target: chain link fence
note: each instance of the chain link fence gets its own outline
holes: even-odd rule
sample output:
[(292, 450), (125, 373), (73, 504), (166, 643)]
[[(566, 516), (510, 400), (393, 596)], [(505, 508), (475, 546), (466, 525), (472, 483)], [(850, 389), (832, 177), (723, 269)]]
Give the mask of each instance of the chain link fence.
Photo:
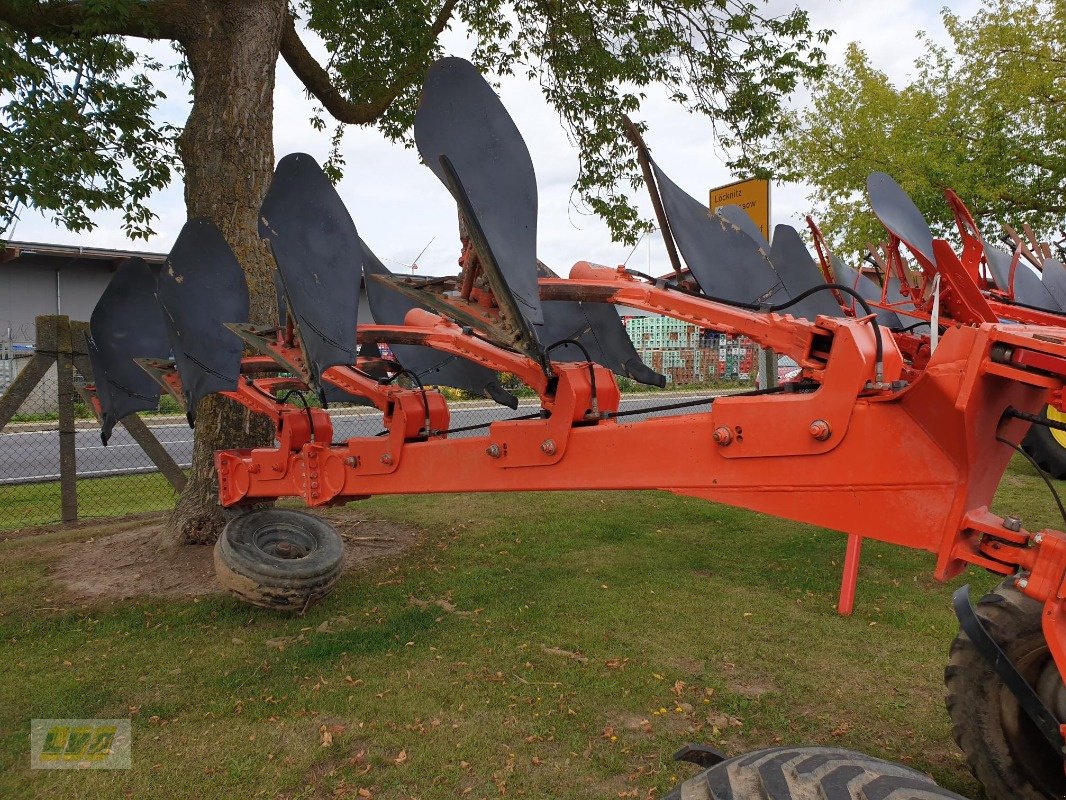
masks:
[[(56, 363), (51, 365), (0, 433), (0, 532), (32, 528), (62, 521), (59, 406), (60, 388)], [(124, 424), (117, 426), (107, 447), (102, 445), (98, 423), (85, 400), (75, 394), (73, 402), (77, 508), (77, 518), (104, 518), (173, 508), (176, 491)], [(642, 408), (650, 414), (688, 413), (691, 409), (655, 411), (654, 407), (733, 388), (746, 388), (753, 380), (740, 366), (742, 350), (750, 349), (750, 344), (712, 342), (705, 337), (683, 338), (682, 347), (638, 347), (647, 364), (668, 376), (667, 390), (650, 389), (621, 378), (622, 410), (630, 412), (629, 422), (643, 418)], [(513, 410), (484, 399), (468, 399), (446, 388), (451, 414), (450, 429), (461, 429), (450, 435), (460, 437), (483, 435), (490, 422), (535, 414), (540, 407), (536, 396), (524, 387), (512, 386), (519, 397), (519, 409)], [(165, 395), (159, 412), (139, 415), (146, 427), (182, 470), (191, 464), (193, 435), (178, 404)], [(335, 441), (378, 434), (383, 430), (381, 412), (367, 406), (331, 405)], [(0, 349), (0, 395), (31, 359), (32, 351), (19, 353)]]

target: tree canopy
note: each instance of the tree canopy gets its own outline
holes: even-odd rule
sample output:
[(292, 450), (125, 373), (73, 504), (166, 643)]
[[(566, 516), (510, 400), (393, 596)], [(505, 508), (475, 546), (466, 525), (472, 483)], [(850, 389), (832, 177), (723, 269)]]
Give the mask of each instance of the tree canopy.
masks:
[[(825, 33), (811, 31), (802, 10), (779, 16), (761, 15), (762, 4), (743, 0), (598, 0), (583, 3), (533, 0), (0, 0), (0, 229), (24, 205), (41, 209), (71, 229), (90, 230), (93, 210), (122, 208), (129, 236), (148, 236), (153, 217), (148, 205), (152, 191), (166, 184), (180, 165), (189, 217), (205, 216), (217, 225), (242, 267), (249, 290), (250, 322), (277, 323), (272, 255), (258, 233), (259, 210), (274, 171), (273, 100), (277, 60), (283, 58), (321, 109), (309, 122), (324, 128), (327, 115), (338, 122), (337, 144), (346, 124), (374, 125), (391, 140), (408, 141), (422, 78), (442, 49), (439, 37), (450, 24), (462, 25), (473, 41), (473, 58), (487, 73), (529, 75), (567, 124), (580, 153), (579, 194), (606, 219), (617, 239), (633, 241), (642, 226), (626, 189), (638, 186), (638, 164), (623, 135), (620, 114), (635, 111), (649, 85), (661, 84), (677, 102), (712, 119), (726, 143), (742, 158), (748, 144), (775, 131), (782, 99), (804, 79), (816, 77), (822, 68)], [(214, 449), (259, 446), (271, 442), (274, 433), (264, 420), (250, 421), (240, 407), (215, 394), (201, 401), (190, 478), (178, 502), (172, 524), (182, 542), (212, 542), (223, 524), (214, 483)], [(182, 74), (191, 88), (192, 108), (180, 132), (152, 120), (160, 97), (151, 80), (155, 64), (137, 56), (127, 37), (171, 40), (184, 56)], [(321, 65), (302, 40), (301, 27), (321, 37), (329, 56)], [(327, 165), (334, 175), (344, 166), (338, 150)]]
[(946, 10), (942, 17), (952, 44), (944, 48), (926, 40), (926, 53), (915, 62), (915, 77), (904, 85), (895, 86), (856, 43), (849, 46), (843, 65), (829, 69), (814, 87), (812, 102), (804, 109), (789, 115), (781, 133), (761, 152), (762, 164), (782, 177), (812, 183), (813, 211), (833, 244), (855, 252), (884, 237), (883, 230), (868, 211), (864, 182), (870, 171), (884, 171), (896, 178), (939, 232), (951, 229), (951, 215), (943, 201), (943, 189), (952, 187), (970, 207), (987, 234), (995, 234), (1000, 221), (1027, 222), (1044, 236), (1063, 228), (1066, 217), (1066, 31), (1066, 3), (1035, 0), (985, 0), (975, 16), (965, 20)]
[[(473, 40), (475, 62), (490, 74), (525, 74), (542, 86), (545, 98), (558, 110), (579, 150), (581, 168), (575, 189), (594, 211), (605, 218), (618, 238), (631, 240), (639, 225), (629, 193), (640, 183), (633, 153), (620, 131), (619, 115), (636, 111), (649, 85), (660, 84), (685, 108), (709, 116), (722, 143), (740, 160), (751, 142), (774, 133), (781, 101), (803, 80), (819, 75), (826, 32), (812, 32), (803, 10), (773, 17), (762, 12), (762, 3), (739, 0), (659, 0), (649, 3), (613, 0), (564, 4), (551, 0), (339, 0), (297, 0), (286, 8), (277, 50), (324, 111), (310, 122), (322, 128), (328, 116), (344, 124), (374, 124), (389, 138), (403, 142), (409, 137), (421, 79), (429, 62), (441, 52), (438, 37), (448, 24), (463, 24)], [(153, 109), (160, 96), (151, 83), (156, 64), (137, 55), (125, 37), (173, 39), (181, 49), (204, 34), (206, 0), (0, 0), (0, 220), (10, 220), (21, 206), (34, 206), (72, 230), (92, 229), (92, 210), (122, 208), (128, 235), (142, 238), (151, 232), (150, 193), (172, 180), (179, 131), (153, 122)], [(330, 55), (327, 64), (318, 64), (301, 40), (299, 23), (322, 38)], [(338, 150), (329, 165), (336, 175), (342, 164)]]

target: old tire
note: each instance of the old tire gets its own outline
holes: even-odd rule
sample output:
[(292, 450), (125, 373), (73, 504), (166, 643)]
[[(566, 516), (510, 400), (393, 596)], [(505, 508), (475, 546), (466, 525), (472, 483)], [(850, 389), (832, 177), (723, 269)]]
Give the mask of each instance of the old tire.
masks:
[(344, 543), (332, 526), (319, 517), (291, 510), (267, 508), (249, 512), (233, 519), (227, 524), (214, 549), (214, 563), (217, 576), (224, 587), (245, 601), (261, 607), (280, 610), (299, 611), (328, 594), (339, 578), (343, 569)]
[(965, 800), (960, 796), (938, 787), (928, 776), (906, 767), (849, 750), (821, 747), (782, 747), (758, 751), (723, 761), (686, 782), (663, 800), (831, 800)]
[[(1066, 432), (1052, 429), (1044, 425), (1033, 424), (1022, 442), (1022, 447), (1036, 462), (1043, 470), (1056, 479), (1066, 479)], [(1040, 415), (1044, 418), (1059, 422), (1066, 422), (1066, 415), (1049, 406), (1045, 406)]]
[[(948, 708), (956, 741), (964, 753), (970, 770), (983, 786), (989, 800), (1049, 800), (1066, 796), (1066, 779), (1062, 763), (991, 667), (965, 634), (960, 632), (953, 644), (945, 674)], [(976, 612), (986, 629), (1059, 719), (1066, 719), (1066, 693), (1041, 629), (1042, 606), (1015, 589), (1013, 578), (1009, 578), (978, 602)]]

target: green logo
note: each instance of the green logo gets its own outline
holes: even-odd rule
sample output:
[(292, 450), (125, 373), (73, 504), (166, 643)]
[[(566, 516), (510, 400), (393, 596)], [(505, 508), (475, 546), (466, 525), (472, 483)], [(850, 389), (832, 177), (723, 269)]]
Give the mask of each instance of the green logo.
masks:
[(130, 720), (36, 720), (31, 720), (31, 766), (36, 769), (91, 768), (129, 769), (131, 760)]

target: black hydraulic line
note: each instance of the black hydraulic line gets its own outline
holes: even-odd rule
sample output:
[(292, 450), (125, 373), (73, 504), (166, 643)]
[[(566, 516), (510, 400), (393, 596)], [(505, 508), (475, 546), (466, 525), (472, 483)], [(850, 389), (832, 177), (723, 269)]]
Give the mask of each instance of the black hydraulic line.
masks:
[[(901, 328), (890, 328), (891, 331), (895, 333), (906, 333), (924, 325), (928, 326), (929, 322), (922, 320)], [(938, 328), (941, 334), (946, 331), (945, 326), (938, 325)]]
[(801, 293), (792, 299), (784, 303), (759, 309), (775, 313), (785, 309), (805, 299), (816, 292), (826, 290), (836, 290), (851, 295), (871, 319), (871, 323), (875, 338), (875, 346), (877, 369), (876, 377), (878, 382), (883, 381), (883, 343), (880, 328), (867, 301), (853, 288), (840, 284), (832, 284), (828, 283), (813, 287)]
[(659, 412), (660, 411), (673, 410), (714, 403), (720, 397), (750, 397), (782, 393), (791, 393), (799, 391), (810, 391), (816, 388), (815, 384), (801, 383), (803, 384), (784, 384), (779, 386), (698, 399), (693, 401), (687, 401), (616, 412), (607, 412), (603, 417), (608, 418), (614, 418)]
[(1008, 406), (1004, 412), (1004, 416), (1020, 419), (1036, 424), (1066, 432), (1066, 423), (1048, 419), (1043, 416), (1020, 411), (1012, 406)]
[(411, 370), (405, 369), (401, 369), (392, 376), (378, 381), (380, 385), (389, 385), (401, 376), (405, 375), (411, 379), (416, 385), (420, 392), (424, 408), (425, 416), (425, 421), (424, 430), (426, 435), (432, 435), (430, 412), (426, 390), (419, 376)]
[(643, 272), (637, 270), (626, 268), (625, 273), (629, 275), (641, 278), (652, 284), (657, 288), (668, 290), (673, 290), (694, 296), (704, 296), (697, 292), (693, 292), (683, 288), (678, 284), (663, 278), (656, 278)]
[(1033, 457), (1018, 445), (1004, 438), (997, 435), (996, 440), (1007, 445), (1025, 457), (1029, 463), (1033, 466), (1037, 473), (1043, 480), (1056, 503), (1062, 519), (1066, 524), (1066, 509), (1058, 493), (1047, 474), (1040, 466)]
[(292, 389), (287, 391), (283, 397), (276, 401), (281, 405), (287, 402), (288, 398), (294, 394), (298, 396), (303, 406), (308, 420), (310, 433), (313, 440), (315, 439), (315, 431), (312, 412), (302, 390), (296, 389)]
[(533, 413), (489, 422), (457, 427), (437, 432), (439, 434), (449, 434), (487, 428), (496, 422), (506, 422), (528, 420), (543, 417), (544, 411), (540, 410)]
[(699, 292), (693, 292), (680, 287), (667, 284), (663, 281), (632, 270), (627, 270), (627, 274), (632, 274), (650, 281), (657, 287), (671, 290), (730, 306), (758, 312), (776, 313), (787, 309), (819, 291), (836, 290), (852, 296), (863, 309), (870, 320), (875, 339), (876, 378), (879, 383), (883, 380), (883, 341), (879, 325), (868, 302), (853, 288), (842, 284), (828, 283), (812, 287), (788, 301), (780, 304), (768, 306), (721, 298)]
[(696, 400), (643, 408), (614, 412), (606, 412), (604, 417), (609, 419), (636, 415), (641, 414), (654, 413), (660, 411), (679, 409), (711, 404), (715, 401), (716, 397), (709, 397)]
[(1008, 298), (1004, 296), (994, 298), (996, 302), (1011, 306), (1020, 308), (1058, 316), (1063, 316), (1062, 312), (1049, 310), (1050, 309), (1023, 303), (1012, 298)]
[(598, 414), (597, 397), (597, 391), (594, 365), (589, 352), (585, 346), (575, 339), (568, 338), (559, 340), (545, 348), (545, 355), (548, 356), (552, 350), (560, 346), (569, 344), (578, 347), (585, 357), (588, 368), (590, 380), (592, 411)]
[(309, 404), (304, 396), (304, 390), (296, 389), (290, 389), (280, 399), (262, 389), (262, 388), (255, 384), (251, 377), (246, 377), (245, 380), (246, 385), (252, 388), (260, 394), (274, 402), (280, 405), (284, 405), (293, 394), (297, 394), (304, 408), (308, 420), (311, 437), (315, 439), (315, 429), (312, 415)]

